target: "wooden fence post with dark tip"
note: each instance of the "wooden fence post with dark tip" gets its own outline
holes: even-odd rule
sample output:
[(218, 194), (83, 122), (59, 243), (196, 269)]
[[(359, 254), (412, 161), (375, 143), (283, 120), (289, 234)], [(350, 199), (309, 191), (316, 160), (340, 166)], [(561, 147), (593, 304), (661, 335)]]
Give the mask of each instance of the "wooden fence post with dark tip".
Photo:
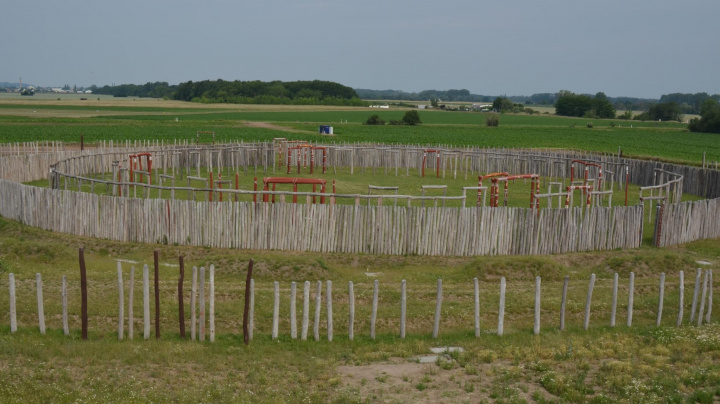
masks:
[(565, 330), (565, 315), (567, 299), (567, 292), (568, 288), (569, 276), (564, 276), (564, 282), (562, 292), (561, 304), (560, 315), (560, 330), (563, 331)]
[(36, 273), (37, 300), (38, 316), (39, 327), (40, 333), (44, 335), (46, 330), (45, 329), (45, 322), (44, 309), (42, 279), (40, 273)]
[(629, 285), (628, 299), (627, 324), (628, 328), (632, 326), (633, 309), (634, 299), (634, 282), (635, 276), (634, 272), (630, 272)]
[(479, 286), (478, 279), (474, 277), (474, 319), (475, 337), (480, 337), (480, 315), (479, 292)]
[(376, 324), (378, 304), (379, 282), (376, 278), (374, 281), (372, 306), (370, 328), (370, 336), (374, 341), (376, 334)]
[(178, 291), (178, 298), (179, 320), (179, 326), (180, 336), (183, 340), (186, 337), (185, 332), (185, 324), (184, 301), (183, 294), (184, 272), (184, 258), (181, 254), (179, 257), (179, 268)]
[(400, 339), (404, 339), (406, 335), (406, 315), (407, 301), (406, 284), (406, 280), (403, 279), (401, 283), (401, 305), (400, 328)]
[(679, 273), (679, 308), (676, 325), (679, 328), (682, 324), (684, 312), (684, 271), (681, 270)]
[(699, 310), (697, 318), (697, 324), (698, 326), (702, 325), (703, 317), (704, 313), (704, 309), (706, 301), (707, 290), (708, 284), (709, 270), (705, 270), (704, 274), (702, 286), (702, 291), (700, 303)]
[(708, 307), (705, 321), (706, 323), (710, 323), (711, 319), (711, 315), (713, 302), (713, 274), (712, 269), (708, 269), (708, 292), (707, 303)]
[(250, 338), (249, 337), (249, 331), (248, 322), (250, 302), (250, 282), (252, 278), (253, 261), (254, 260), (250, 259), (246, 278), (245, 293), (245, 297), (243, 317), (243, 339), (245, 345), (249, 345)]
[(701, 279), (701, 269), (697, 268), (696, 272), (695, 281), (695, 285), (694, 289), (692, 305), (691, 304), (690, 323), (694, 323), (696, 314), (699, 295)]
[(249, 333), (248, 334), (251, 342), (254, 338), (254, 318), (255, 296), (255, 286), (254, 279), (250, 279), (250, 302), (248, 320)]
[(435, 314), (432, 337), (437, 339), (439, 332), (439, 328), (441, 315), (442, 297), (442, 279), (437, 279), (437, 292), (436, 305)]
[(589, 326), (591, 309), (591, 305), (592, 295), (594, 287), (596, 275), (593, 273), (590, 278), (590, 282), (586, 299), (585, 311), (584, 322), (584, 330), (588, 330)]
[(665, 274), (664, 272), (660, 274), (660, 276), (659, 297), (658, 306), (658, 310), (656, 322), (656, 326), (660, 327), (662, 316), (664, 299), (665, 283)]
[(613, 281), (612, 304), (611, 309), (611, 313), (610, 326), (615, 328), (616, 321), (617, 305), (618, 285), (619, 277), (618, 273), (614, 273)]
[(502, 337), (504, 330), (504, 321), (505, 303), (506, 281), (505, 277), (501, 277), (500, 284), (500, 297), (498, 315), (498, 320), (497, 335)]
[(122, 271), (122, 266), (120, 262), (117, 262), (118, 293), (119, 297), (118, 304), (118, 340), (122, 340), (124, 336), (124, 293)]
[(536, 275), (535, 282), (535, 298), (534, 321), (534, 326), (533, 330), (535, 335), (539, 335), (540, 331), (540, 324), (541, 302), (541, 277)]
[(154, 250), (154, 283), (155, 305), (155, 327), (156, 339), (160, 339), (160, 302), (159, 279), (159, 250)]
[(84, 255), (84, 247), (79, 247), (79, 261), (81, 281), (81, 338), (86, 341), (88, 337), (88, 310), (87, 306), (88, 302), (87, 289), (87, 282), (86, 267)]

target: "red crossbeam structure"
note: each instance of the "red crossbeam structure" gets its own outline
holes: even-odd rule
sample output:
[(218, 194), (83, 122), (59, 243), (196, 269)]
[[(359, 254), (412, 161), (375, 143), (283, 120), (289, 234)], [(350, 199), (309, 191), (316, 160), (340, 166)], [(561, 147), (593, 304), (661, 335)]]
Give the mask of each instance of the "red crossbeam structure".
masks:
[[(152, 169), (152, 157), (151, 153), (140, 153), (129, 155), (129, 170), (130, 182), (134, 182), (134, 171), (136, 170), (143, 171), (143, 157), (145, 160), (148, 168), (147, 172), (150, 173), (150, 182), (152, 177), (151, 175)], [(140, 176), (140, 182), (143, 182), (142, 173)]]
[[(478, 176), (478, 187), (482, 187), (482, 184), (483, 180), (491, 178), (502, 177), (508, 176), (510, 174), (507, 172), (496, 172), (494, 173), (490, 173), (482, 176)], [(482, 190), (478, 188), (478, 199), (477, 203), (479, 207), (482, 195)], [(491, 196), (492, 194), (492, 187), (491, 189)], [(492, 204), (492, 198), (491, 200), (491, 206)]]
[[(571, 179), (570, 177), (571, 186), (574, 179), (574, 174), (575, 164), (579, 164), (584, 166), (584, 175), (583, 186), (587, 186), (588, 179), (588, 175), (589, 167), (592, 166), (597, 167), (599, 171), (598, 176), (597, 189), (602, 191), (602, 165), (595, 163), (576, 159), (571, 161)], [(587, 191), (587, 189), (583, 189), (584, 195)]]
[(572, 191), (577, 190), (583, 190), (584, 195), (587, 195), (586, 200), (586, 206), (589, 207), (591, 203), (591, 193), (589, 193), (593, 191), (593, 186), (589, 185), (572, 185), (566, 187), (567, 192), (565, 204), (565, 207), (568, 208), (570, 204), (570, 198)]
[(508, 192), (508, 185), (509, 181), (519, 179), (531, 179), (530, 208), (532, 209), (536, 208), (534, 195), (539, 192), (539, 174), (522, 174), (520, 175), (514, 175), (492, 178), (491, 195), (491, 207), (498, 207), (499, 195), (499, 183), (504, 181), (504, 206), (507, 206)]
[[(298, 192), (296, 187), (300, 184), (313, 185), (313, 192), (316, 192), (317, 185), (321, 185), (321, 193), (325, 193), (326, 185), (326, 180), (322, 179), (296, 178), (280, 177), (263, 177), (264, 191), (269, 191), (270, 184), (272, 184), (272, 191), (276, 191), (276, 184), (293, 184), (293, 192)], [(263, 202), (269, 202), (268, 194), (263, 194)], [(320, 200), (321, 205), (325, 203), (325, 198), (323, 195)], [(293, 203), (297, 203), (297, 195), (293, 195)], [(272, 202), (275, 203), (275, 196), (273, 193), (272, 198)], [(313, 204), (316, 201), (315, 196), (313, 196)]]

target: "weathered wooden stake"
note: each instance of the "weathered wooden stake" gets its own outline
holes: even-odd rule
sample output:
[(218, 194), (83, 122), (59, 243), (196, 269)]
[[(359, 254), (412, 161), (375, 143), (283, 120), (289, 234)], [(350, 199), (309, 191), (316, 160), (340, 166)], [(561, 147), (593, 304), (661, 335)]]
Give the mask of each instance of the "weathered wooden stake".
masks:
[(128, 298), (128, 338), (132, 340), (134, 336), (134, 274), (135, 270), (134, 266), (131, 266), (130, 274)]
[(280, 298), (279, 291), (279, 282), (275, 281), (273, 285), (273, 310), (272, 333), (272, 340), (276, 340), (278, 338), (279, 328), (279, 302)]
[(154, 250), (154, 284), (155, 306), (155, 325), (156, 339), (160, 339), (160, 302), (159, 279), (159, 250)]
[(634, 282), (635, 276), (634, 272), (630, 272), (629, 284), (628, 301), (627, 324), (629, 328), (632, 324), (633, 307), (634, 299)]
[(327, 284), (327, 294), (326, 298), (327, 308), (327, 327), (328, 341), (332, 341), (333, 337), (333, 322), (332, 299), (332, 281), (328, 279)]
[(354, 340), (354, 330), (355, 302), (354, 290), (352, 281), (348, 281), (348, 299), (349, 311), (348, 328), (348, 332), (349, 340), (352, 341)]
[(401, 283), (401, 307), (400, 330), (400, 338), (404, 340), (406, 333), (406, 311), (407, 303), (406, 284), (406, 280), (403, 279)]
[(184, 301), (183, 294), (184, 272), (184, 258), (181, 254), (179, 257), (179, 268), (178, 291), (178, 296), (179, 318), (179, 325), (180, 335), (181, 339), (185, 339), (186, 335), (185, 330), (185, 324)]
[(205, 288), (205, 268), (200, 266), (199, 273), (199, 337), (199, 341), (205, 341), (206, 323)]
[(506, 281), (505, 277), (501, 277), (500, 284), (500, 299), (499, 303), (498, 324), (497, 333), (499, 336), (503, 336), (504, 326), (504, 321), (505, 301), (505, 297)]
[(439, 327), (441, 314), (442, 298), (442, 279), (437, 279), (437, 294), (436, 303), (435, 316), (433, 328), (433, 332), (432, 337), (437, 339), (439, 332)]
[(538, 335), (540, 332), (540, 324), (541, 302), (541, 277), (536, 275), (535, 284), (535, 299), (534, 322), (534, 326), (533, 330), (535, 335)]
[(682, 325), (684, 310), (684, 271), (681, 270), (679, 273), (679, 310), (677, 318), (676, 326), (679, 327)]
[(319, 330), (319, 326), (321, 310), (321, 299), (322, 285), (322, 281), (317, 281), (317, 285), (315, 299), (315, 308), (314, 327), (313, 332), (314, 330), (314, 340), (319, 342), (320, 337)]
[(213, 264), (211, 264), (209, 272), (209, 338), (210, 342), (215, 342), (215, 300), (214, 302), (215, 292), (214, 277), (215, 269)]
[(243, 317), (243, 334), (244, 344), (248, 345), (251, 338), (250, 332), (249, 321), (251, 301), (252, 291), (253, 293), (252, 282), (252, 275), (253, 261), (254, 260), (250, 259), (248, 268), (248, 272), (246, 278), (244, 306)]
[(79, 247), (79, 261), (81, 280), (81, 322), (82, 332), (81, 337), (83, 340), (87, 340), (88, 334), (88, 310), (87, 306), (88, 302), (87, 297), (87, 283), (86, 268), (84, 256), (84, 247)]
[(713, 276), (712, 269), (708, 269), (708, 295), (707, 308), (708, 306), (705, 322), (710, 324), (711, 318), (712, 307), (713, 301)]
[(254, 318), (255, 296), (254, 292), (255, 290), (255, 286), (254, 279), (250, 279), (250, 303), (248, 319), (249, 318), (249, 338), (251, 341), (254, 337)]
[(191, 340), (196, 340), (197, 332), (196, 328), (197, 324), (197, 308), (198, 268), (195, 266), (193, 266), (192, 273), (191, 298)]
[(656, 322), (656, 326), (660, 326), (662, 317), (664, 297), (665, 285), (665, 274), (664, 272), (660, 274), (660, 276), (659, 297), (658, 310)]
[(594, 273), (591, 274), (589, 286), (587, 295), (585, 308), (584, 325), (584, 330), (587, 330), (589, 327), (591, 308), (591, 301), (596, 277)]
[(150, 336), (150, 323), (149, 282), (149, 268), (147, 264), (144, 264), (143, 269), (143, 305), (144, 327), (144, 332), (143, 337), (147, 340)]
[(65, 336), (69, 335), (68, 313), (67, 294), (67, 279), (65, 275), (63, 275), (62, 280), (62, 292), (61, 290), (62, 300), (63, 332)]
[(296, 300), (297, 286), (296, 282), (291, 282), (290, 299), (290, 315), (291, 337), (293, 339), (297, 339), (297, 327), (296, 304)]
[(614, 273), (613, 281), (612, 304), (611, 309), (611, 313), (610, 326), (615, 328), (616, 320), (617, 307), (618, 285), (619, 277), (618, 273)]
[(122, 266), (120, 262), (117, 262), (118, 291), (119, 295), (119, 304), (118, 311), (119, 309), (118, 320), (118, 340), (122, 340), (124, 337), (124, 293), (122, 271)]
[(42, 287), (42, 279), (40, 273), (36, 273), (37, 300), (38, 315), (39, 329), (41, 334), (45, 334), (45, 322), (44, 309)]
[(697, 318), (697, 324), (698, 326), (702, 325), (703, 318), (707, 292), (709, 272), (707, 269), (704, 273), (702, 288), (702, 293), (700, 302), (699, 311)]
[(9, 273), (9, 293), (10, 321), (11, 333), (15, 333), (17, 330), (16, 301), (15, 286), (15, 280), (14, 273)]
[(564, 278), (564, 282), (562, 292), (561, 304), (560, 323), (560, 329), (562, 332), (565, 328), (565, 316), (567, 297), (568, 284), (569, 280), (569, 276), (565, 276)]
[(695, 285), (691, 310), (690, 322), (691, 324), (695, 322), (695, 318), (698, 306), (697, 307), (701, 284), (701, 269), (697, 267), (695, 281)]
[(303, 297), (303, 313), (301, 333), (301, 338), (304, 342), (307, 338), (309, 323), (309, 310), (310, 304), (309, 306), (310, 292), (310, 284), (309, 280), (304, 282)]
[(478, 278), (474, 278), (474, 322), (475, 336), (478, 337), (480, 336), (480, 310), (479, 287)]
[(376, 324), (378, 304), (379, 285), (379, 281), (376, 279), (374, 282), (373, 294), (372, 307), (371, 316), (370, 329), (371, 339), (375, 340), (376, 332)]

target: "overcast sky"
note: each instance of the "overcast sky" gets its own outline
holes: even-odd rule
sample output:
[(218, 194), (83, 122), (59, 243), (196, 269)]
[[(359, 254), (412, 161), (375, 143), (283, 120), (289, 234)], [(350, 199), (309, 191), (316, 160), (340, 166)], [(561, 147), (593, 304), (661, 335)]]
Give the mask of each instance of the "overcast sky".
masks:
[(81, 86), (166, 81), (173, 84), (191, 80), (331, 80), (356, 88), (393, 89), (408, 91), (462, 89), (485, 95), (527, 95), (564, 89), (579, 93), (604, 92), (608, 95), (656, 98), (671, 92), (697, 92), (720, 93), (720, 0), (546, 0), (471, 0), (382, 0), (273, 0), (253, 1), (231, 0), (7, 0), (2, 2), (0, 29), (0, 81), (16, 82), (21, 76), (23, 82), (43, 86), (77, 85)]

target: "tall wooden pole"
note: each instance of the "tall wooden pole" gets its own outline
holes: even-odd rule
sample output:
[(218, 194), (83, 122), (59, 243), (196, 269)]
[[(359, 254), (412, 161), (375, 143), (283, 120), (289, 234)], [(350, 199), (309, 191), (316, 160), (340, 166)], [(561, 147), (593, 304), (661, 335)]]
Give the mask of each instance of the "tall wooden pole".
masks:
[(160, 303), (159, 280), (159, 250), (154, 250), (154, 283), (155, 305), (155, 327), (156, 339), (160, 339)]
[(79, 247), (79, 261), (81, 280), (81, 320), (82, 334), (81, 338), (86, 341), (88, 337), (88, 310), (87, 306), (88, 302), (87, 289), (87, 283), (86, 268), (84, 256), (84, 247)]
[(185, 318), (184, 307), (183, 291), (184, 275), (184, 258), (181, 254), (179, 257), (179, 269), (178, 292), (179, 318), (179, 322), (180, 336), (183, 340), (185, 337), (185, 323), (184, 316)]
[(247, 345), (249, 344), (248, 321), (249, 308), (250, 304), (250, 281), (252, 278), (253, 261), (254, 260), (250, 259), (246, 279), (245, 297), (243, 319), (243, 336), (244, 344)]

